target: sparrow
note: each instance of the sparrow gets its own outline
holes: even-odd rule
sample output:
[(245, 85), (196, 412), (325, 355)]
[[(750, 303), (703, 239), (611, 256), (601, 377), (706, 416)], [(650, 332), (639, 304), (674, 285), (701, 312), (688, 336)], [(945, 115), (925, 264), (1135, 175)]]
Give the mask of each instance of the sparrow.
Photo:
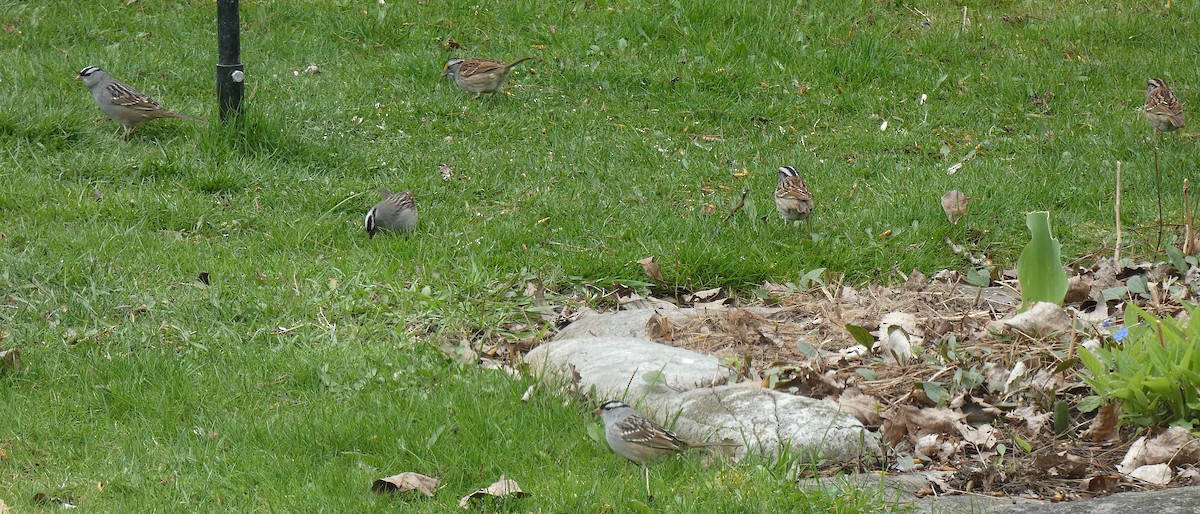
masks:
[(735, 443), (717, 442), (689, 442), (682, 439), (673, 432), (641, 414), (621, 401), (611, 400), (603, 403), (593, 413), (601, 416), (604, 423), (606, 440), (613, 451), (624, 458), (639, 464), (646, 464), (660, 460), (672, 454), (682, 452), (692, 448), (705, 447), (741, 446)]
[(203, 122), (203, 119), (164, 109), (159, 103), (113, 77), (101, 68), (94, 66), (89, 66), (82, 69), (75, 79), (84, 83), (89, 89), (97, 105), (107, 116), (121, 124), (124, 129), (122, 137), (126, 138), (141, 124), (152, 119), (161, 118), (179, 118)]
[(474, 98), (478, 98), (484, 93), (491, 93), (495, 95), (500, 89), (513, 67), (533, 57), (525, 57), (508, 64), (496, 61), (472, 58), (468, 59), (454, 58), (447, 61), (444, 66), (442, 76), (451, 76), (460, 89), (475, 94)]
[(804, 180), (792, 166), (783, 166), (778, 169), (777, 174), (778, 178), (774, 196), (777, 209), (784, 220), (791, 221), (799, 220), (808, 218), (813, 208), (813, 197)]
[(1147, 84), (1146, 97), (1144, 109), (1144, 115), (1155, 131), (1170, 132), (1184, 127), (1184, 112), (1183, 107), (1164, 80), (1156, 78), (1150, 78)]
[(386, 189), (382, 189), (378, 192), (384, 197), (367, 212), (365, 219), (365, 227), (371, 240), (381, 230), (401, 232), (413, 229), (417, 222), (418, 217), (416, 204), (410, 191), (394, 193)]

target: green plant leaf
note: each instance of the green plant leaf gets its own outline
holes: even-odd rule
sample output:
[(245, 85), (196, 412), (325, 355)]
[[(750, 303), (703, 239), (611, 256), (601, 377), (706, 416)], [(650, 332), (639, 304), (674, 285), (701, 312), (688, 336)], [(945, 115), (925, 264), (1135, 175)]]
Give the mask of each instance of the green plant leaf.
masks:
[(1027, 215), (1026, 224), (1031, 233), (1031, 240), (1022, 253), (1017, 263), (1017, 271), (1022, 297), (1022, 311), (1038, 302), (1050, 302), (1061, 306), (1068, 287), (1068, 280), (1061, 261), (1061, 244), (1051, 234), (1048, 211), (1034, 211)]
[(876, 340), (873, 334), (865, 328), (857, 325), (847, 323), (845, 326), (846, 329), (858, 343), (867, 348), (868, 352), (872, 351), (873, 345), (875, 344)]
[(929, 399), (938, 405), (943, 405), (949, 398), (949, 394), (945, 387), (941, 382), (931, 381), (919, 381), (914, 384), (923, 390)]
[(1091, 412), (1104, 405), (1106, 401), (1103, 397), (1095, 395), (1090, 395), (1081, 399), (1076, 406), (1079, 411), (1086, 413)]

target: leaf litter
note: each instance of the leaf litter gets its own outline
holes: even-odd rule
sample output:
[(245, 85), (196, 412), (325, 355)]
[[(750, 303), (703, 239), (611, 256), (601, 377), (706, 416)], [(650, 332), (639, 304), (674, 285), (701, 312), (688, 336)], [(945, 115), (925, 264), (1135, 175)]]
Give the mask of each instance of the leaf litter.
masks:
[[(748, 301), (715, 289), (696, 292), (663, 284), (614, 285), (607, 293), (589, 298), (549, 291), (539, 278), (526, 282), (524, 291), (531, 300), (524, 319), (487, 338), (467, 338), (459, 348), (476, 348), (475, 362), (516, 374), (521, 356), (576, 319), (594, 312), (591, 307), (622, 310), (697, 307), (692, 318), (653, 315), (645, 326), (650, 339), (717, 356), (746, 384), (833, 402), (879, 435), (886, 447), (886, 473), (920, 474), (929, 484), (919, 495), (981, 494), (1059, 501), (1200, 483), (1196, 454), (1200, 444), (1190, 433), (1122, 424), (1118, 404), (1086, 404), (1096, 398), (1080, 376), (1079, 351), (1113, 339), (1129, 302), (1161, 317), (1185, 315), (1184, 300), (1195, 300), (1200, 278), (1194, 267), (1180, 274), (1172, 265), (1107, 259), (1073, 271), (1065, 307), (1040, 304), (1018, 315), (1021, 299), (1013, 270), (996, 270), (989, 258), (964, 255), (979, 270), (964, 272), (944, 270), (929, 278), (917, 269), (896, 287), (873, 285), (855, 288), (835, 282), (828, 273), (805, 273), (802, 285), (763, 283)], [(968, 285), (981, 279), (988, 287)], [(1186, 456), (1163, 459), (1166, 454)]]

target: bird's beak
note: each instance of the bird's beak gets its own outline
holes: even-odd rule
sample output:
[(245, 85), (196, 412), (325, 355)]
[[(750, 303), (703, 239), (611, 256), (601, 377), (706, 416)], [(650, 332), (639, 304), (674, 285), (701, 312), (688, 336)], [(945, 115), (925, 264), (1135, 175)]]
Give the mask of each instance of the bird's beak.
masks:
[(75, 78), (76, 81), (80, 81), (83, 80), (83, 76), (81, 75), (77, 75)]
[(598, 415), (601, 414), (602, 410), (601, 408), (598, 408), (592, 411), (593, 416), (594, 415)]

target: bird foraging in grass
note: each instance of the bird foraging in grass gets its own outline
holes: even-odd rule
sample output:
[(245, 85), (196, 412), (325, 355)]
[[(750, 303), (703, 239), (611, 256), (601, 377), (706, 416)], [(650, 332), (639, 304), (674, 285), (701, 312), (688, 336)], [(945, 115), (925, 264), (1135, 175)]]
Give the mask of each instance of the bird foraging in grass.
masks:
[(777, 170), (777, 185), (774, 196), (777, 209), (784, 220), (791, 221), (806, 219), (810, 216), (814, 205), (813, 197), (804, 180), (792, 166), (783, 166)]
[(513, 67), (525, 61), (532, 59), (532, 57), (526, 57), (507, 64), (502, 62), (483, 59), (466, 59), (456, 58), (448, 60), (444, 66), (442, 75), (452, 77), (457, 86), (463, 90), (475, 94), (474, 98), (478, 98), (484, 93), (496, 94), (504, 83)]
[(393, 193), (386, 189), (382, 189), (378, 192), (384, 197), (367, 212), (365, 219), (365, 227), (370, 239), (381, 231), (405, 232), (414, 228), (418, 218), (416, 205), (410, 190), (397, 193)]

